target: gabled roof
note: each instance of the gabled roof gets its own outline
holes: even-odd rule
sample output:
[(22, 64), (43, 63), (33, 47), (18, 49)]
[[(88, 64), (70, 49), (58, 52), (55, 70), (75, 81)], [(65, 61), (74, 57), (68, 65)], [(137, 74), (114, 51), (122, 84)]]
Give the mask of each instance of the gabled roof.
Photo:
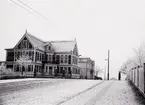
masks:
[(19, 44), (24, 37), (27, 37), (30, 42), (33, 46), (35, 48), (39, 49), (43, 51), (45, 51), (45, 46), (49, 44), (50, 46), (50, 43), (52, 47), (55, 52), (70, 52), (74, 50), (76, 44), (76, 40), (72, 41), (51, 41), (45, 42), (38, 38), (32, 35), (26, 31), (25, 35), (22, 37), (15, 47)]
[(69, 52), (73, 51), (74, 48), (76, 43), (74, 42), (76, 41), (50, 41), (46, 43), (51, 43), (52, 44), (52, 48), (53, 48), (55, 52)]
[(26, 35), (34, 47), (39, 49), (43, 51), (45, 51), (44, 46), (45, 45), (44, 41), (43, 41), (40, 39), (28, 33), (26, 33)]

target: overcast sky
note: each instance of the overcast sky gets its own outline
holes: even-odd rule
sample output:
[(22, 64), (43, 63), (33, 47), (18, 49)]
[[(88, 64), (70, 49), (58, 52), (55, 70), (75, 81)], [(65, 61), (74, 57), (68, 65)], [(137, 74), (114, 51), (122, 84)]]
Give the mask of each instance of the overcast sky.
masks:
[[(38, 18), (15, 4), (10, 0), (0, 0), (0, 37), (0, 60), (5, 60), (5, 48), (11, 48), (15, 46), (15, 45), (24, 34), (26, 29), (32, 34), (45, 41), (54, 40), (73, 40), (76, 38), (78, 46), (79, 54), (86, 57), (91, 57), (95, 62), (99, 66), (104, 69), (106, 64), (105, 60), (107, 57), (107, 50), (110, 49), (110, 67), (111, 77), (116, 77), (121, 64), (131, 56), (133, 55), (132, 48), (135, 48), (141, 44), (145, 39), (145, 0), (20, 0), (22, 1), (35, 10), (45, 16), (48, 20), (38, 16)], [(24, 7), (18, 0), (13, 0), (20, 5)]]

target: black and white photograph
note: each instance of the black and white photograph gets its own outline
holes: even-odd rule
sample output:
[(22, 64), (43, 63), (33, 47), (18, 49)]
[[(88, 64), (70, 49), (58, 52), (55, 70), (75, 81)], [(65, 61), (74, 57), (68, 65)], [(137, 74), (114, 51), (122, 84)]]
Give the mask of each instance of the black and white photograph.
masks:
[(0, 105), (145, 105), (145, 0), (0, 0)]

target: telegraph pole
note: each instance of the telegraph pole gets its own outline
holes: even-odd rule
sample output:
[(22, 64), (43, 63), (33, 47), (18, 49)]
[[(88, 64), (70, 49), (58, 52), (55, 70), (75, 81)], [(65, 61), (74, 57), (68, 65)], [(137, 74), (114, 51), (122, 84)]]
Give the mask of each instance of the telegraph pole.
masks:
[(108, 50), (108, 73), (107, 78), (109, 81), (109, 60), (110, 54), (110, 50)]

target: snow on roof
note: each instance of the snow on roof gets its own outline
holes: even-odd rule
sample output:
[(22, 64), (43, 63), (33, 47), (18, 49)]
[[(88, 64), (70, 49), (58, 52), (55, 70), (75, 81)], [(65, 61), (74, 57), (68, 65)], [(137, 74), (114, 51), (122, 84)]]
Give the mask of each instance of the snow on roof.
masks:
[(26, 33), (27, 36), (31, 42), (34, 46), (35, 47), (39, 49), (44, 51), (45, 49), (45, 47), (44, 46), (51, 43), (52, 44), (52, 48), (53, 48), (55, 52), (68, 52), (73, 51), (74, 48), (76, 43), (74, 42), (76, 41), (53, 41), (45, 42), (38, 38), (28, 33)]
[(34, 46), (34, 47), (44, 51), (45, 50), (44, 47), (44, 41), (43, 41), (36, 37), (28, 33), (26, 34), (29, 39)]
[(49, 41), (51, 42), (48, 42), (52, 44), (52, 48), (53, 48), (55, 52), (68, 52), (73, 51), (75, 45), (75, 41)]

